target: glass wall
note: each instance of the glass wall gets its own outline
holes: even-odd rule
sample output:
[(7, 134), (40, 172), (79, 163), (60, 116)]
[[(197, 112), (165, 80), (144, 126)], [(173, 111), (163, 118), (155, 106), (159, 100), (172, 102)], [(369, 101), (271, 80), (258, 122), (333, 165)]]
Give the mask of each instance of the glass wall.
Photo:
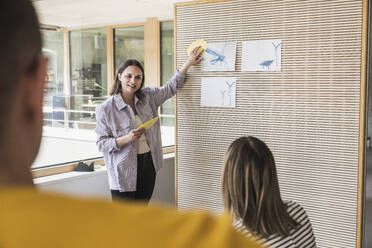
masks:
[[(160, 39), (161, 61), (161, 85), (163, 85), (173, 76), (174, 72), (174, 45), (173, 20), (168, 22), (160, 22)], [(174, 97), (165, 102), (161, 107), (160, 112), (160, 116), (162, 128), (163, 136), (163, 142), (164, 146), (170, 146), (174, 145), (174, 128), (175, 122)]]
[(96, 29), (74, 31), (70, 32), (70, 56), (71, 82), (70, 87), (71, 91), (71, 95), (67, 97), (67, 103), (71, 106), (63, 106), (63, 100), (64, 99), (57, 99), (58, 104), (62, 105), (61, 107), (68, 109), (68, 119), (69, 127), (81, 129), (95, 129), (95, 109), (102, 101), (106, 99), (108, 95), (107, 86), (107, 59), (106, 28)]
[(144, 26), (136, 26), (130, 27), (118, 28), (114, 30), (114, 53), (115, 73), (117, 68), (128, 59), (137, 59), (144, 67)]
[[(107, 68), (108, 64), (107, 39), (107, 31), (108, 27), (92, 29), (76, 30), (68, 32), (68, 39), (66, 39), (66, 32), (43, 32), (43, 51), (49, 58), (47, 81), (45, 89), (44, 114), (44, 133), (39, 155), (33, 164), (33, 168), (65, 163), (84, 159), (77, 155), (83, 154), (85, 158), (93, 158), (103, 156), (98, 151), (95, 144), (96, 136), (93, 130), (96, 126), (95, 111), (96, 107), (106, 99), (109, 94)], [(144, 25), (113, 29), (113, 45), (114, 57), (112, 62), (115, 70), (126, 60), (132, 58), (136, 59), (144, 65), (145, 50), (144, 45)], [(161, 35), (161, 85), (164, 85), (173, 74), (173, 22), (163, 22), (160, 27)], [(174, 100), (170, 98), (160, 109), (163, 146), (174, 146)], [(69, 42), (70, 51), (65, 51), (65, 42)], [(65, 65), (69, 66), (70, 74), (66, 76)], [(65, 61), (67, 53), (69, 53), (69, 61)], [(63, 153), (60, 152), (61, 147), (65, 147)], [(76, 143), (76, 147), (72, 143)]]
[(58, 125), (58, 122), (53, 122), (53, 115), (57, 115), (53, 111), (53, 96), (62, 96), (65, 94), (64, 89), (64, 41), (62, 32), (46, 32), (42, 33), (43, 45), (43, 54), (48, 57), (49, 61), (48, 65), (46, 83), (44, 91), (44, 125), (51, 126)]
[[(372, 66), (372, 57), (369, 55), (367, 66), (368, 64), (367, 77), (367, 92), (366, 117), (366, 129), (365, 160), (365, 174), (364, 181), (365, 179), (364, 198), (364, 205), (363, 214), (364, 212), (363, 221), (363, 243), (362, 247), (369, 248), (367, 247), (372, 247), (372, 189), (372, 125)], [(372, 23), (372, 19), (369, 19), (369, 28), (370, 26), (368, 41), (368, 50), (371, 51), (372, 49), (372, 31), (371, 27)], [(369, 5), (369, 12), (372, 12), (372, 5)]]

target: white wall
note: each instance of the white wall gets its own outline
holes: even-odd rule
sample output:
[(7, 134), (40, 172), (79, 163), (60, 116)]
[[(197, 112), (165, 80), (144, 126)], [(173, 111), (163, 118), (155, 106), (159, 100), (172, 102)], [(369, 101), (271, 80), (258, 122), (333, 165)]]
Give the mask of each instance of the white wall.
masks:
[(71, 172), (65, 173), (34, 179), (34, 182), (40, 190), (44, 191), (55, 192), (74, 196), (83, 197), (97, 197), (106, 199), (110, 199), (110, 192), (109, 190), (106, 170), (103, 166), (100, 170), (93, 172)]
[[(40, 149), (39, 154), (32, 167), (34, 167), (65, 163), (76, 161), (82, 161), (103, 156), (97, 149), (96, 144), (96, 134), (91, 130), (80, 130), (48, 127), (44, 127), (43, 132), (43, 137)], [(107, 199), (111, 199), (107, 174), (104, 166), (103, 169), (93, 172), (72, 172), (59, 174), (35, 179), (34, 182), (40, 190), (56, 192), (81, 197), (97, 197)], [(150, 203), (156, 203), (174, 206), (175, 192), (174, 175), (175, 177), (174, 166), (174, 154), (164, 155), (164, 166), (159, 172), (157, 176), (156, 183), (152, 199)], [(174, 133), (174, 129), (165, 129), (169, 127), (162, 127), (163, 138), (162, 136), (163, 144), (169, 145), (172, 141), (167, 134)]]
[(84, 161), (93, 158), (102, 157), (102, 153), (99, 152), (96, 145), (96, 135), (93, 130), (83, 130), (48, 127), (43, 127), (43, 135), (38, 155), (33, 164), (32, 167), (36, 167), (53, 165), (57, 164), (70, 163), (74, 161)]
[[(43, 191), (62, 193), (63, 194), (80, 197), (96, 197), (110, 200), (111, 198), (106, 170), (104, 166), (103, 168), (94, 172), (69, 172), (35, 179), (34, 181), (38, 188)], [(157, 176), (154, 192), (150, 204), (158, 204), (174, 206), (174, 198), (175, 194), (174, 181), (174, 154), (170, 155), (165, 155), (164, 166), (159, 172)]]

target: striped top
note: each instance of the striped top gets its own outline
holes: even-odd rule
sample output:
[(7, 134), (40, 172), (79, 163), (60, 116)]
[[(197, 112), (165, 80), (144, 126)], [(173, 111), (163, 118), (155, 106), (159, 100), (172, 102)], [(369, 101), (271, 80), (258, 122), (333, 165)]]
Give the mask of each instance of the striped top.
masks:
[(279, 247), (282, 248), (316, 248), (316, 244), (315, 239), (310, 221), (303, 207), (301, 207), (297, 202), (289, 201), (284, 203), (287, 205), (287, 211), (292, 218), (301, 225), (296, 228), (290, 231), (289, 236), (283, 237), (278, 234), (273, 234), (268, 238), (256, 237), (253, 235), (245, 228), (240, 220), (235, 221), (234, 226), (235, 228), (255, 240), (259, 243), (263, 245), (271, 248), (275, 248)]
[[(108, 175), (110, 189), (125, 192), (136, 191), (137, 173), (137, 150), (138, 142), (137, 140), (129, 142), (121, 147), (117, 147), (116, 139), (126, 135), (132, 130), (137, 128), (134, 113), (132, 109), (123, 99), (120, 93), (113, 95), (96, 108), (96, 122), (97, 146), (99, 151), (103, 153)], [(135, 94), (134, 99), (134, 106), (141, 121), (145, 122), (159, 116), (158, 111), (160, 106), (168, 99), (175, 95), (178, 89), (182, 87), (185, 82), (185, 75), (177, 71), (175, 75), (162, 87), (146, 87), (141, 89), (142, 97), (140, 100)], [(145, 137), (151, 152), (152, 159), (157, 173), (163, 167), (163, 156), (160, 123), (158, 120), (152, 127), (145, 131), (143, 135)]]

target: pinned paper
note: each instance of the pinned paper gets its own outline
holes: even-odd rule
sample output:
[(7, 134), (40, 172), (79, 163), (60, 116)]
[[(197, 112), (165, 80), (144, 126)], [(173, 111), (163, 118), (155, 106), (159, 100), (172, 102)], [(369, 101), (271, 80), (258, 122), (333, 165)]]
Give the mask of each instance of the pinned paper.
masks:
[(143, 128), (147, 129), (146, 130), (150, 128), (158, 121), (159, 117), (156, 117), (142, 124), (138, 127), (138, 129)]
[(209, 43), (207, 49), (206, 47), (205, 52), (203, 55), (202, 67), (202, 71), (235, 71), (236, 44), (236, 42), (217, 42), (215, 43)]
[(197, 40), (191, 43), (187, 49), (187, 54), (190, 55), (193, 50), (197, 47), (200, 46), (199, 50), (198, 51), (199, 54), (201, 51), (205, 51), (207, 47), (207, 43), (206, 41), (201, 39), (202, 40)]
[(236, 77), (202, 77), (201, 98), (201, 107), (225, 107), (236, 108)]
[(282, 40), (256, 40), (252, 41), (242, 41), (242, 71), (281, 71), (281, 54)]

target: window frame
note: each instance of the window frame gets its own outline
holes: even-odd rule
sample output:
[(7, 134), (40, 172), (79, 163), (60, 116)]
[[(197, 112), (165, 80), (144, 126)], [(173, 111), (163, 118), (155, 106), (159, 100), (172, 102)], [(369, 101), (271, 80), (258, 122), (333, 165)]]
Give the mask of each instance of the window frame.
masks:
[[(160, 79), (160, 58), (161, 54), (160, 45), (160, 28), (161, 22), (175, 21), (171, 19), (158, 20), (157, 18), (150, 18), (143, 22), (139, 22), (122, 24), (98, 26), (75, 28), (60, 28), (56, 30), (41, 30), (42, 33), (53, 32), (63, 32), (64, 56), (64, 94), (71, 96), (71, 42), (70, 35), (72, 31), (81, 31), (95, 29), (106, 29), (106, 42), (107, 50), (106, 48), (107, 78), (107, 91), (109, 95), (109, 89), (113, 86), (115, 74), (114, 61), (114, 29), (138, 26), (144, 26), (144, 42), (150, 40), (149, 36), (150, 34), (153, 40), (155, 36), (158, 43), (156, 53), (149, 51), (145, 44), (144, 50), (145, 64), (146, 62), (146, 58), (153, 56), (158, 60), (157, 76), (156, 85), (150, 85), (160, 87), (161, 84)], [(71, 162), (71, 163), (51, 165), (43, 168), (31, 168), (31, 171), (33, 178), (37, 178), (62, 173), (70, 172), (77, 166), (78, 162)], [(103, 156), (99, 158), (93, 159), (88, 158), (82, 162), (94, 162), (97, 164), (104, 164)], [(163, 154), (175, 153), (175, 145), (171, 146), (163, 147)], [(158, 27), (158, 32), (152, 33), (150, 32), (154, 26)], [(176, 100), (175, 102), (175, 117), (176, 115)], [(175, 143), (176, 141), (176, 133), (175, 134)], [(145, 72), (147, 77), (148, 72)], [(176, 132), (176, 126), (174, 131)]]

